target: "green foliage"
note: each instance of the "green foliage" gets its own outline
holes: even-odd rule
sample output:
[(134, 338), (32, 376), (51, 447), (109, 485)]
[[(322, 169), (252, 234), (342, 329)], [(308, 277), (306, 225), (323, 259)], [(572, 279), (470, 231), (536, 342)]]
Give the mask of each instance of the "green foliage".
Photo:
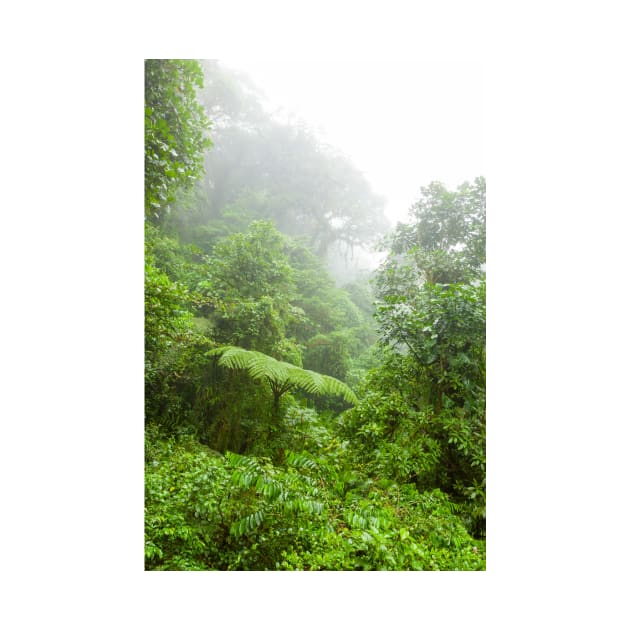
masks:
[(338, 379), (345, 379), (350, 363), (350, 358), (347, 335), (342, 332), (338, 332), (327, 335), (317, 335), (308, 341), (306, 351), (304, 357), (304, 363), (305, 367), (334, 377)]
[(190, 318), (184, 306), (188, 293), (182, 285), (172, 282), (167, 275), (155, 267), (150, 256), (145, 259), (145, 344), (148, 354), (155, 355), (164, 352), (178, 337), (181, 333), (188, 329)]
[(340, 422), (339, 431), (346, 438), (359, 437), (352, 442), (359, 461), (370, 462), (368, 470), (375, 475), (384, 475), (400, 482), (415, 482), (421, 489), (441, 488), (452, 493), (463, 481), (470, 485), (485, 481), (485, 420), (483, 391), (473, 405), (462, 407), (448, 406), (438, 414), (424, 401), (412, 357), (391, 354), (378, 369), (373, 370), (363, 384), (359, 404), (345, 413)]
[(222, 526), (218, 497), (227, 486), (229, 479), (227, 472), (213, 453), (190, 438), (178, 440), (161, 438), (156, 428), (149, 426), (145, 439), (145, 568), (151, 570), (205, 570), (215, 568), (207, 561)]
[(223, 457), (186, 438), (164, 440), (150, 427), (147, 436), (145, 509), (145, 549), (146, 567), (153, 570), (226, 569), (274, 569), (283, 549), (300, 544), (300, 534), (324, 519), (320, 487), (304, 467), (304, 458), (297, 458), (287, 470), (274, 467), (267, 460), (241, 456), (230, 453)]
[(485, 570), (485, 546), (468, 535), (456, 513), (456, 507), (439, 490), (421, 494), (410, 485), (385, 484), (381, 486), (363, 483), (364, 489), (338, 491), (339, 470), (324, 458), (305, 453), (288, 453), (284, 467), (273, 466), (267, 459), (230, 454), (222, 456), (185, 437), (165, 439), (151, 426), (146, 436), (145, 545), (145, 567), (152, 570)]
[(428, 401), (439, 412), (445, 402), (460, 406), (482, 394), (485, 384), (485, 281), (476, 286), (464, 285), (433, 285), (426, 283), (414, 292), (410, 291), (405, 294), (385, 296), (377, 311), (377, 317), (382, 341), (397, 348), (402, 347), (412, 355), (418, 369), (424, 376), (424, 382), (428, 384)]
[(209, 356), (220, 356), (218, 363), (224, 367), (245, 370), (255, 380), (265, 382), (270, 386), (276, 400), (285, 393), (295, 388), (301, 389), (309, 393), (324, 396), (341, 396), (347, 403), (356, 404), (358, 400), (350, 388), (342, 382), (332, 377), (298, 367), (292, 364), (278, 360), (262, 353), (232, 346), (218, 348), (208, 352)]
[(385, 351), (385, 360), (368, 378), (361, 404), (346, 414), (344, 433), (352, 432), (363, 437), (356, 449), (358, 460), (370, 462), (370, 474), (390, 476), (400, 482), (411, 481), (420, 489), (440, 488), (455, 500), (469, 529), (477, 535), (485, 533), (485, 272), (485, 181), (479, 177), (472, 185), (465, 183), (454, 193), (435, 182), (422, 190), (422, 197), (410, 212), (411, 223), (398, 227), (392, 238), (392, 251), (375, 276), (375, 286), (378, 299), (376, 317), (381, 346)]
[(258, 299), (263, 296), (279, 298), (292, 294), (294, 290), (293, 273), (284, 250), (286, 246), (284, 237), (273, 226), (270, 221), (254, 221), (245, 233), (234, 234), (219, 242), (215, 247), (209, 261), (215, 291), (226, 297), (233, 295), (243, 299)]
[[(370, 287), (365, 277), (338, 289), (322, 262), (328, 251), (371, 242), (383, 228), (382, 205), (353, 165), (305, 129), (267, 115), (254, 86), (213, 63), (203, 63), (208, 80), (205, 90), (199, 64), (191, 60), (147, 60), (145, 66), (145, 311), (145, 567), (150, 570), (485, 570), (485, 521), (485, 182), (482, 177), (453, 191), (434, 181), (410, 210), (410, 223), (398, 226), (389, 239), (390, 252)], [(201, 179), (203, 155), (209, 145), (207, 114), (213, 119), (214, 151), (206, 156), (207, 175)]]
[(410, 210), (410, 224), (398, 226), (391, 239), (392, 251), (374, 278), (378, 302), (376, 315), (382, 344), (410, 354), (413, 358), (429, 402), (439, 414), (443, 406), (476, 407), (475, 400), (481, 398), (485, 389), (485, 255), (485, 180), (479, 176), (472, 185), (465, 183), (455, 192), (448, 191), (442, 184), (435, 182), (422, 190), (422, 197)]
[(218, 342), (240, 346), (269, 353), (286, 351), (293, 356), (298, 348), (294, 345), (289, 349), (285, 332), (295, 316), (291, 303), (295, 288), (292, 269), (287, 261), (285, 239), (269, 222), (259, 221), (251, 224), (246, 233), (232, 235), (218, 242), (211, 255), (207, 258), (208, 272), (207, 278), (198, 284), (198, 289), (206, 296), (209, 306), (204, 313), (213, 321), (214, 335)]
[(358, 326), (370, 320), (371, 315), (362, 314), (345, 290), (337, 288), (321, 260), (306, 247), (294, 241), (289, 243), (289, 261), (295, 272), (296, 293), (291, 303), (303, 312), (304, 317), (297, 319), (291, 329), (302, 344), (317, 334), (325, 334), (341, 328)]
[(208, 273), (208, 266), (202, 251), (193, 245), (182, 244), (176, 235), (169, 236), (157, 227), (145, 222), (145, 241), (148, 251), (154, 260), (155, 266), (166, 273), (171, 279), (184, 285), (190, 293), (194, 292), (199, 282), (206, 278)]
[(439, 488), (457, 502), (459, 512), (470, 532), (480, 537), (485, 532), (485, 393), (481, 388), (474, 394), (469, 392), (462, 406), (457, 406), (451, 401), (438, 412), (431, 402), (431, 395), (435, 386), (424, 371), (419, 369), (413, 356), (389, 351), (379, 366), (370, 371), (359, 392), (360, 403), (339, 418), (337, 433), (350, 444), (348, 455), (355, 466), (362, 466), (369, 477), (390, 479), (400, 484), (413, 483), (421, 492)]
[(422, 197), (409, 211), (409, 224), (399, 224), (388, 240), (392, 250), (375, 278), (376, 293), (379, 298), (404, 294), (411, 294), (424, 283), (436, 285), (474, 283), (484, 276), (483, 267), (485, 263), (485, 179), (479, 176), (472, 185), (466, 182), (460, 186), (456, 192), (449, 192), (440, 182), (434, 182), (422, 190)]
[[(145, 409), (147, 421), (160, 423), (163, 427), (175, 431), (183, 427), (196, 427), (202, 435), (206, 412), (205, 397), (198, 394), (203, 391), (206, 363), (205, 352), (215, 345), (208, 336), (208, 327), (200, 324), (199, 318), (193, 318), (192, 312), (196, 297), (186, 286), (187, 277), (195, 274), (195, 265), (185, 260), (185, 252), (175, 240), (164, 237), (147, 224), (146, 228), (145, 287)], [(162, 268), (168, 269), (170, 273), (166, 273)]]
[(212, 145), (206, 134), (210, 126), (203, 109), (196, 100), (195, 87), (203, 88), (203, 74), (197, 61), (165, 59), (161, 60), (145, 60), (145, 212), (148, 217), (158, 221), (162, 219), (167, 205), (173, 201), (176, 189), (191, 186), (203, 170), (203, 153)]
[[(485, 234), (486, 186), (484, 177), (477, 177), (472, 184), (465, 182), (455, 192), (448, 191), (444, 185), (439, 182), (432, 182), (429, 186), (421, 188), (421, 197), (411, 208), (409, 212), (410, 223), (406, 225), (399, 224), (391, 239), (393, 253), (398, 254), (416, 250), (426, 253), (438, 253), (454, 255), (471, 268), (479, 268), (485, 261)], [(451, 280), (428, 276), (427, 280), (434, 283), (443, 282), (457, 282), (462, 280), (456, 277)], [(425, 269), (428, 273), (433, 270), (426, 264)]]

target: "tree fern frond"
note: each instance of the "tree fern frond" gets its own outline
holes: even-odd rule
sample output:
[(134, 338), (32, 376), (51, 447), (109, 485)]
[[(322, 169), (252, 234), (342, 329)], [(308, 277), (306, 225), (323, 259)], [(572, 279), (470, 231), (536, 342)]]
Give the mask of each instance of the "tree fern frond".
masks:
[(220, 356), (219, 365), (232, 369), (245, 369), (253, 379), (259, 381), (267, 381), (275, 392), (284, 393), (293, 387), (297, 387), (311, 394), (343, 397), (345, 401), (351, 404), (357, 404), (358, 400), (353, 391), (344, 383), (330, 376), (307, 370), (286, 362), (279, 361), (274, 358), (257, 351), (248, 350), (234, 346), (224, 346), (207, 352), (207, 356)]
[(359, 400), (351, 389), (344, 383), (328, 375), (321, 375), (324, 382), (323, 390), (331, 394), (342, 396), (346, 402), (354, 405), (358, 404)]
[(309, 370), (302, 370), (298, 376), (296, 373), (296, 379), (299, 383), (299, 386), (307, 392), (313, 394), (321, 394), (325, 393), (325, 382), (322, 375), (316, 372)]

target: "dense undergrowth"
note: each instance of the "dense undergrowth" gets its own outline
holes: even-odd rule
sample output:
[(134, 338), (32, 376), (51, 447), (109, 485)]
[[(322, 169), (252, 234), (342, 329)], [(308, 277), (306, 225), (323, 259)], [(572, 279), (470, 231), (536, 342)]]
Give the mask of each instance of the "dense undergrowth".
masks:
[(420, 492), (414, 484), (400, 484), (388, 479), (367, 476), (364, 472), (344, 465), (347, 443), (335, 444), (332, 437), (319, 456), (307, 452), (287, 452), (282, 465), (274, 465), (269, 458), (215, 452), (189, 436), (163, 438), (153, 426), (147, 429), (146, 470), (146, 569), (162, 570), (480, 570), (485, 568), (485, 543), (471, 538), (457, 512), (457, 506), (439, 489)]

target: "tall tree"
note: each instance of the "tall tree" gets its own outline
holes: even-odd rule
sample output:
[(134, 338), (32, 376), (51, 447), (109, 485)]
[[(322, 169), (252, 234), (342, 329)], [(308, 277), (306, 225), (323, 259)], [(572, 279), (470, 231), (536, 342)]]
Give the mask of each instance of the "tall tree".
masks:
[(169, 264), (164, 264), (169, 257), (163, 255), (172, 245), (165, 240), (161, 229), (169, 204), (174, 198), (176, 191), (190, 186), (202, 171), (204, 151), (212, 145), (208, 135), (209, 123), (200, 104), (196, 101), (196, 89), (203, 86), (203, 77), (198, 61), (167, 59), (163, 60), (145, 60), (145, 280), (145, 368), (146, 414), (148, 421), (166, 415), (169, 407), (179, 408), (179, 399), (172, 397), (169, 383), (178, 362), (199, 340), (203, 346), (204, 339), (195, 334), (191, 326), (191, 315), (188, 311), (189, 292)]
[(208, 259), (209, 275), (200, 287), (208, 296), (210, 307), (206, 313), (213, 323), (214, 334), (217, 341), (267, 353), (301, 363), (301, 358), (293, 356), (298, 351), (285, 336), (293, 311), (290, 303), (295, 291), (294, 272), (288, 262), (285, 238), (269, 221), (252, 222), (247, 232), (230, 235), (219, 241)]
[(203, 74), (199, 64), (196, 60), (158, 59), (145, 59), (145, 215), (156, 223), (163, 219), (166, 208), (174, 199), (175, 193), (178, 189), (190, 187), (202, 172), (204, 153), (212, 144), (207, 134), (210, 124), (201, 105), (197, 101), (196, 88), (203, 88)]
[(455, 191), (449, 191), (441, 182), (432, 182), (429, 186), (421, 188), (421, 198), (409, 209), (409, 223), (398, 224), (388, 243), (392, 251), (384, 266), (385, 271), (393, 271), (405, 264), (410, 265), (409, 271), (416, 274), (416, 282), (445, 283), (465, 282), (482, 275), (485, 262), (485, 232), (486, 228), (485, 205), (485, 178), (477, 177), (472, 184), (465, 182)]
[(453, 193), (437, 181), (422, 189), (421, 199), (410, 208), (410, 224), (399, 224), (391, 240), (391, 253), (376, 274), (375, 284), (380, 303), (376, 314), (383, 343), (406, 349), (424, 371), (432, 391), (429, 399), (440, 411), (444, 396), (452, 398), (461, 405), (466, 397), (474, 396), (485, 384), (485, 234), (485, 180), (479, 176), (472, 185), (464, 183)]

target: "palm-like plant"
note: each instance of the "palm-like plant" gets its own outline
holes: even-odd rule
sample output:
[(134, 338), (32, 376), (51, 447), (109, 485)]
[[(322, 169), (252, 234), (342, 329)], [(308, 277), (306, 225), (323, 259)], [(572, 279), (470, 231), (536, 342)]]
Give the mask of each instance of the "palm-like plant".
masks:
[(341, 396), (348, 403), (357, 404), (358, 400), (353, 391), (344, 383), (330, 376), (307, 370), (286, 362), (281, 361), (257, 351), (248, 350), (235, 346), (224, 346), (212, 350), (206, 354), (210, 356), (220, 356), (218, 364), (231, 369), (244, 369), (255, 380), (265, 382), (270, 386), (274, 401), (274, 411), (278, 412), (280, 397), (294, 388), (298, 388), (312, 394), (336, 396)]

